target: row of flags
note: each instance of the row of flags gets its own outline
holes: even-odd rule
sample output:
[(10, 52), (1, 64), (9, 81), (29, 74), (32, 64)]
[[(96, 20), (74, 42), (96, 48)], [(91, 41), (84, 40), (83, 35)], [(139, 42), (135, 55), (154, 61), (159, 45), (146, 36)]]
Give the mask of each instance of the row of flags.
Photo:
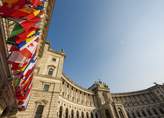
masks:
[(8, 43), (12, 44), (10, 51), (11, 52), (8, 59), (8, 63), (11, 64), (12, 74), (13, 72), (14, 78), (14, 86), (15, 84), (16, 97), (18, 105), (18, 109), (21, 111), (26, 109), (30, 98), (30, 92), (32, 87), (33, 73), (37, 59), (36, 53), (37, 49), (40, 31), (41, 15), (45, 14), (44, 13), (44, 6), (45, 0), (3, 0), (3, 6), (0, 7), (0, 16), (3, 17), (10, 19), (16, 22), (16, 24), (14, 27), (10, 37), (8, 40)]

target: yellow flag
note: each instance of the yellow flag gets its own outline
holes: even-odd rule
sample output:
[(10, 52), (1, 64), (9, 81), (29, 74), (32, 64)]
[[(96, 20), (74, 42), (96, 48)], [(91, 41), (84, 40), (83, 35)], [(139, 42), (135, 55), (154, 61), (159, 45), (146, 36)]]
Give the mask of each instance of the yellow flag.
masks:
[(37, 16), (40, 12), (40, 10), (36, 10), (33, 12), (34, 16)]
[(36, 31), (34, 31), (30, 32), (27, 36), (28, 37), (33, 36), (31, 35), (35, 34)]

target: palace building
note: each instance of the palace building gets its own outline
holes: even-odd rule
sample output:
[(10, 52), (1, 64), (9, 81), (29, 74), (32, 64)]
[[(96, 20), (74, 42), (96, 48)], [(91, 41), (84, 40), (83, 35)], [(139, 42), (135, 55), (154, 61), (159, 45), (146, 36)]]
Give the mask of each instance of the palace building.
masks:
[(17, 118), (164, 118), (164, 85), (160, 85), (156, 84), (153, 86), (144, 90), (124, 93), (112, 93), (108, 85), (100, 81), (96, 82), (90, 87), (87, 89), (83, 88), (72, 81), (69, 77), (65, 75), (63, 71), (63, 67), (65, 56), (64, 52), (62, 51), (57, 52), (52, 49), (51, 48), (49, 43), (46, 43), (44, 47), (43, 54), (41, 58), (38, 61), (37, 65), (35, 69), (33, 85), (31, 97), (26, 111), (20, 112), (17, 113)]
[[(18, 103), (25, 102), (25, 98), (20, 102), (16, 99), (16, 92), (15, 80), (14, 76), (13, 71), (10, 64), (8, 64), (8, 59), (11, 54), (10, 49), (11, 45), (7, 43), (8, 38), (10, 38), (11, 33), (13, 29), (16, 24), (11, 20), (0, 17), (0, 111), (1, 117), (10, 118), (12, 117), (17, 118), (164, 118), (164, 84), (161, 85), (157, 84), (147, 89), (138, 91), (122, 93), (112, 93), (109, 86), (101, 81), (96, 82), (88, 88), (84, 88), (78, 85), (74, 82), (63, 72), (63, 68), (64, 62), (66, 56), (63, 50), (59, 51), (56, 51), (51, 48), (49, 43), (45, 40), (47, 36), (47, 30), (52, 14), (53, 9), (55, 4), (55, 0), (40, 0), (45, 2), (44, 6), (44, 14), (41, 15), (40, 30), (40, 35), (38, 43), (38, 47), (36, 53), (38, 60), (36, 65), (34, 71), (30, 72), (33, 74), (33, 80), (32, 84), (33, 86), (29, 95), (29, 99), (27, 108), (22, 107), (22, 111), (18, 111)], [(4, 3), (0, 0), (0, 7)], [(28, 84), (27, 80), (25, 83)]]

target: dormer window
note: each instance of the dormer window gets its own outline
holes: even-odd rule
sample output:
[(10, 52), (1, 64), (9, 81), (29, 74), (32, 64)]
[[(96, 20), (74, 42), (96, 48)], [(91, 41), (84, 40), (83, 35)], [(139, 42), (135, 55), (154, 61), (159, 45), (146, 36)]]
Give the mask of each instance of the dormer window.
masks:
[(51, 76), (52, 76), (55, 69), (54, 67), (49, 67), (48, 71), (48, 75)]

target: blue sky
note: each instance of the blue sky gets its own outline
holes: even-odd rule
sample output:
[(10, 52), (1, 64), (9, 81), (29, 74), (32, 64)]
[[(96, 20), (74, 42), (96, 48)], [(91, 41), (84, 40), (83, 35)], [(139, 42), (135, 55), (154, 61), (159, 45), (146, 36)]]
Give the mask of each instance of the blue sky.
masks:
[(64, 72), (73, 80), (78, 84), (84, 87), (88, 87), (96, 80), (100, 79), (108, 84), (112, 92), (120, 92), (138, 90), (146, 88), (152, 86), (154, 82), (160, 83), (164, 82), (164, 6), (164, 0), (57, 0), (55, 9), (53, 13), (53, 17), (50, 25), (48, 39), (51, 42), (53, 49), (57, 50), (64, 49), (67, 56), (65, 60), (64, 68)]

